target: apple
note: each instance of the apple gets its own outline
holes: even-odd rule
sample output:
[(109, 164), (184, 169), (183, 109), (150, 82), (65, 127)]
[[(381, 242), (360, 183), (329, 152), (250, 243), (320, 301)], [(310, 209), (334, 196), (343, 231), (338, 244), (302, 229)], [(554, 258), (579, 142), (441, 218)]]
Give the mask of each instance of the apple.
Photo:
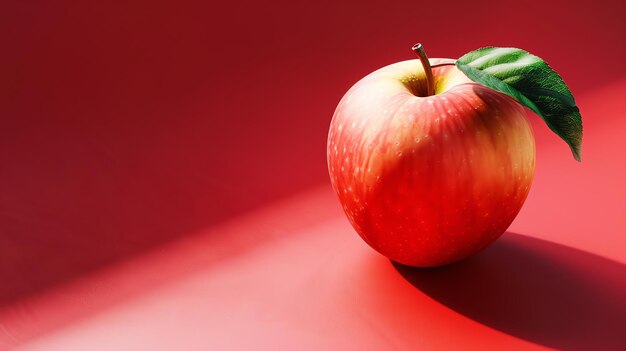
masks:
[(334, 113), (328, 134), (327, 159), (332, 186), (350, 223), (365, 242), (378, 252), (392, 260), (405, 265), (424, 267), (444, 265), (461, 260), (481, 250), (502, 235), (519, 212), (529, 192), (535, 169), (535, 143), (533, 133), (524, 108), (510, 96), (471, 81), (456, 67), (451, 59), (428, 59), (421, 48), (416, 46), (415, 50), (420, 58), (392, 64), (369, 74), (358, 82), (344, 95)]

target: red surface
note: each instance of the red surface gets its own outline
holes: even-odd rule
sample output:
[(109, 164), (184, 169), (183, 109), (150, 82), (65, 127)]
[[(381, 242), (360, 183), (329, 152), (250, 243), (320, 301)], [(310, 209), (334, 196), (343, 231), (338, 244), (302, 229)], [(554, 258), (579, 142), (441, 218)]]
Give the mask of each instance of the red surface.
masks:
[[(624, 2), (471, 2), (424, 3), (401, 1), (379, 4), (359, 2), (269, 3), (153, 2), (149, 4), (71, 1), (43, 2), (5, 2), (0, 7), (2, 54), (0, 58), (0, 165), (0, 349), (82, 350), (111, 349), (203, 349), (282, 348), (315, 349), (445, 348), (508, 349), (535, 348), (623, 349), (626, 282), (626, 172), (624, 130), (626, 84)], [(537, 147), (536, 178), (524, 208), (505, 237), (471, 260), (437, 271), (416, 271), (395, 267), (367, 247), (350, 228), (328, 187), (325, 160), (326, 133), (332, 112), (341, 96), (356, 80), (379, 67), (411, 57), (410, 46), (419, 39), (432, 57), (454, 57), (485, 44), (518, 46), (543, 57), (562, 74), (576, 96), (584, 119), (583, 164), (573, 161), (566, 145), (534, 118)]]

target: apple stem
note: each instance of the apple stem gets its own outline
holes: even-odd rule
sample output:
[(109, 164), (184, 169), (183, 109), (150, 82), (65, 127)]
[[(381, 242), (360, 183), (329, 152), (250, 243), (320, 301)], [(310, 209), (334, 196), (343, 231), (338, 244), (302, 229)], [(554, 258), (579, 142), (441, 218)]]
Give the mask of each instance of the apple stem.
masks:
[(417, 43), (411, 48), (416, 54), (420, 60), (422, 64), (424, 70), (426, 74), (427, 92), (427, 96), (434, 95), (435, 91), (434, 90), (434, 80), (430, 63), (421, 43)]

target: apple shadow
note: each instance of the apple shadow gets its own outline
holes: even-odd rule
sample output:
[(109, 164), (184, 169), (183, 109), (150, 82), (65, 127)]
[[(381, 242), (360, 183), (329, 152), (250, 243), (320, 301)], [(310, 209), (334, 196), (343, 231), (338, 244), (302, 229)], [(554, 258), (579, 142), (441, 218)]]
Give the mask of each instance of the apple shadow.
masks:
[(414, 286), (444, 305), (476, 321), (516, 337), (553, 348), (571, 350), (626, 350), (626, 266), (599, 256), (558, 244), (517, 234), (506, 233), (501, 238), (481, 253), (464, 261), (443, 267), (431, 268), (416, 268), (393, 263), (398, 272)]

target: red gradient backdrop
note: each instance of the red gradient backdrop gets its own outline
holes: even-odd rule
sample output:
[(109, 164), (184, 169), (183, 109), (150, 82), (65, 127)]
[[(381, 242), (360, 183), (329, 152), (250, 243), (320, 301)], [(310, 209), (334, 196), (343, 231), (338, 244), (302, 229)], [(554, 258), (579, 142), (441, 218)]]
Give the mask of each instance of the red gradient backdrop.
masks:
[[(314, 2), (70, 1), (22, 1), (1, 3), (0, 114), (0, 349), (50, 350), (173, 349), (451, 349), (518, 349), (522, 348), (623, 349), (625, 344), (626, 306), (622, 297), (626, 294), (626, 140), (619, 134), (626, 127), (625, 2), (616, 1), (499, 1), (379, 1)], [(348, 225), (329, 187), (325, 161), (326, 134), (332, 113), (343, 93), (361, 77), (382, 66), (412, 57), (411, 45), (421, 40), (431, 57), (455, 57), (484, 45), (522, 47), (545, 59), (562, 74), (578, 101), (584, 120), (583, 164), (574, 162), (566, 146), (533, 115), (538, 157), (535, 183), (526, 204), (508, 233), (488, 250), (458, 265), (427, 271), (397, 267), (368, 249)]]

